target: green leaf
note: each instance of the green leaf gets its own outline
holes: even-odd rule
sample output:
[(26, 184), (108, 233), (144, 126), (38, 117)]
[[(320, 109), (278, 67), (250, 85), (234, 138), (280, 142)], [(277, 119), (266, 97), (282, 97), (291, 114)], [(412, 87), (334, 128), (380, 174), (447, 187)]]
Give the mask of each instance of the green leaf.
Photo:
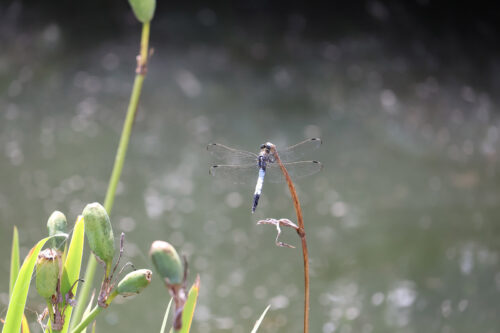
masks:
[(160, 333), (164, 333), (165, 331), (167, 321), (171, 306), (173, 298), (171, 298), (168, 304), (164, 317), (160, 331)]
[[(63, 273), (61, 283), (61, 291), (65, 302), (65, 296), (73, 285), (79, 278), (80, 273), (84, 241), (84, 223), (83, 218), (80, 214), (77, 219), (74, 229), (73, 234), (64, 265)], [(68, 306), (65, 312), (65, 322), (62, 331), (64, 333), (68, 331), (70, 321), (73, 308), (74, 307)], [(78, 281), (72, 289), (73, 294), (76, 295), (78, 285)]]
[(143, 23), (147, 23), (151, 21), (153, 17), (155, 10), (156, 4), (156, 0), (129, 0), (129, 2), (136, 17), (139, 21)]
[(198, 275), (195, 282), (188, 293), (188, 297), (183, 310), (182, 319), (182, 327), (179, 333), (189, 333), (191, 325), (194, 314), (195, 309), (198, 296), (199, 293), (200, 279), (199, 275)]
[(46, 237), (38, 242), (30, 251), (26, 257), (22, 265), (15, 283), (6, 316), (5, 323), (2, 332), (5, 333), (18, 333), (20, 329), (28, 292), (31, 280), (31, 278), (38, 255), (41, 249), (50, 237)]
[[(9, 293), (9, 300), (12, 295), (13, 290), (19, 271), (20, 267), (19, 248), (19, 243), (18, 230), (15, 225), (13, 231), (13, 236), (11, 256), (10, 278)], [(22, 333), (30, 333), (30, 331), (26, 317), (23, 312), (21, 330)]]
[(18, 275), (19, 269), (19, 265), (20, 261), (19, 256), (19, 246), (18, 231), (16, 226), (14, 226), (13, 233), (12, 247), (11, 254), (10, 278), (9, 293), (10, 296), (12, 296), (12, 292)]
[(262, 322), (266, 314), (270, 307), (270, 305), (269, 304), (261, 315), (260, 317), (256, 322), (253, 329), (252, 329), (251, 333), (256, 333)]

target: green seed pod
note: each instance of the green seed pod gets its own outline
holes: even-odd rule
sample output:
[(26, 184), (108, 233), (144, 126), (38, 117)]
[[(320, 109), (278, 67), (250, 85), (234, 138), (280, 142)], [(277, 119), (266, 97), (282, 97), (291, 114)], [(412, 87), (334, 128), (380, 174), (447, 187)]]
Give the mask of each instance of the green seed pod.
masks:
[(139, 21), (143, 23), (147, 23), (151, 21), (155, 12), (156, 0), (129, 0), (129, 2), (136, 17)]
[(82, 212), (84, 218), (85, 228), (85, 233), (91, 250), (99, 260), (105, 263), (108, 270), (110, 269), (114, 255), (115, 250), (113, 232), (109, 217), (106, 211), (102, 205), (96, 202), (87, 205)]
[(139, 293), (146, 287), (150, 284), (152, 276), (152, 272), (147, 269), (141, 269), (132, 272), (128, 274), (118, 283), (117, 288), (117, 293), (125, 297), (134, 295)]
[(47, 222), (47, 227), (49, 236), (54, 236), (50, 241), (51, 246), (54, 248), (60, 248), (64, 243), (68, 236), (67, 231), (67, 221), (65, 216), (62, 212), (54, 211), (49, 218)]
[(37, 260), (36, 267), (36, 288), (38, 292), (43, 298), (47, 299), (51, 297), (56, 294), (60, 271), (61, 263), (61, 252), (50, 248), (39, 253)]
[(150, 256), (156, 269), (158, 273), (163, 279), (168, 278), (168, 282), (171, 284), (178, 284), (182, 283), (183, 277), (183, 266), (180, 258), (177, 252), (173, 246), (167, 242), (158, 240), (152, 243), (150, 251)]

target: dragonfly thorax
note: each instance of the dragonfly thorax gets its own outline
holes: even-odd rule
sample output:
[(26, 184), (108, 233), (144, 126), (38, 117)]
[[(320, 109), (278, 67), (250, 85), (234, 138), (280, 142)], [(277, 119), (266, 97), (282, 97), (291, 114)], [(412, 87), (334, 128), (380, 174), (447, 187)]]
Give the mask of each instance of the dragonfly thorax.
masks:
[(275, 154), (275, 145), (269, 142), (266, 143), (261, 145), (260, 148), (261, 149), (259, 155), (258, 161), (259, 167), (264, 169), (264, 171), (267, 164), (268, 163), (274, 163), (275, 161), (274, 152)]

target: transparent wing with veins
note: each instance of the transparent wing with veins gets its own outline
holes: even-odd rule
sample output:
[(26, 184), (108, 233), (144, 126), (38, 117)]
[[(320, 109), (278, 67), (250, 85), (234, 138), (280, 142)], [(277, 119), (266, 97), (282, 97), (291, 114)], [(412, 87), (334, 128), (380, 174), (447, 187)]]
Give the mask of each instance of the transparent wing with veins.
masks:
[(207, 151), (209, 151), (214, 158), (214, 159), (223, 164), (228, 165), (239, 165), (258, 164), (258, 155), (247, 151), (234, 149), (224, 145), (216, 143), (212, 143), (207, 146)]
[[(324, 167), (321, 163), (317, 161), (296, 161), (298, 162), (283, 163), (288, 172), (290, 176), (294, 181), (314, 174), (320, 171)], [(274, 183), (282, 183), (286, 180), (277, 162), (267, 166), (265, 180)]]
[(320, 147), (322, 143), (321, 138), (310, 138), (294, 145), (281, 149), (277, 147), (278, 154), (282, 162), (288, 162), (299, 161), (312, 151)]
[(237, 184), (255, 184), (257, 177), (259, 169), (257, 163), (249, 165), (214, 165), (209, 169), (210, 175), (214, 176), (222, 181), (225, 181)]
[[(245, 165), (255, 163), (257, 163), (258, 155), (249, 151), (239, 150), (217, 143), (212, 143), (207, 146), (207, 149), (216, 160), (222, 164), (229, 165)], [(294, 145), (280, 150), (278, 146), (278, 153), (282, 162), (291, 162), (300, 160), (310, 152), (321, 146), (321, 139), (317, 138), (311, 138)]]
[[(255, 183), (259, 168), (256, 164), (243, 166), (239, 165), (215, 165), (210, 168), (210, 174), (215, 177), (234, 183), (245, 184), (251, 184)], [(283, 163), (289, 174), (292, 179), (295, 180), (317, 173), (322, 169), (322, 164), (317, 161), (298, 161), (300, 162)], [(265, 182), (281, 183), (285, 182), (285, 178), (278, 164), (276, 163), (269, 163), (266, 169)]]
[[(217, 161), (221, 162), (221, 164), (213, 165), (210, 169), (210, 174), (217, 178), (232, 182), (245, 184), (254, 183), (258, 173), (258, 155), (254, 153), (242, 150), (238, 150), (218, 143), (208, 144), (207, 149)], [(281, 150), (278, 147), (278, 153), (280, 158), (293, 180), (314, 174), (322, 169), (322, 163), (315, 161), (298, 161), (304, 156), (312, 150), (317, 149), (321, 144), (320, 138), (312, 138)], [(269, 162), (267, 165), (265, 181), (280, 183), (286, 181), (278, 164)]]

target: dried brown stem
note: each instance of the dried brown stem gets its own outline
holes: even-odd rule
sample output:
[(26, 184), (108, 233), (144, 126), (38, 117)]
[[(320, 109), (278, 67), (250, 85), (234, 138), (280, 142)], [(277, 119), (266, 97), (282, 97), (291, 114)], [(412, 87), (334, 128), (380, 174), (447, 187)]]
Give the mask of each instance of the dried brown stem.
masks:
[(302, 213), (299, 200), (296, 191), (295, 187), (290, 177), (288, 172), (283, 164), (280, 159), (278, 153), (274, 149), (274, 156), (276, 161), (279, 165), (288, 185), (297, 216), (298, 226), (297, 232), (301, 239), (302, 245), (303, 258), (304, 266), (304, 333), (309, 333), (309, 300), (310, 296), (309, 269), (309, 260), (306, 236)]

